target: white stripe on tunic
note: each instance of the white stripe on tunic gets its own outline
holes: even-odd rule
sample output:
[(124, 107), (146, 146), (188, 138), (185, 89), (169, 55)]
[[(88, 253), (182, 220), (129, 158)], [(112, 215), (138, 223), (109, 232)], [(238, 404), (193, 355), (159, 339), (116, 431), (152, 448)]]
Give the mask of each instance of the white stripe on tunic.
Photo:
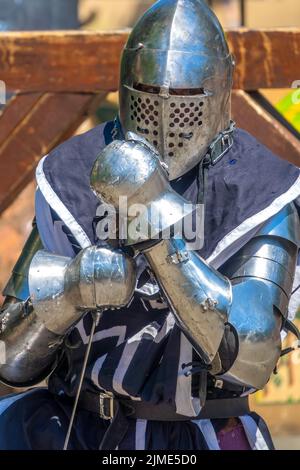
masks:
[(136, 422), (136, 426), (135, 445), (135, 450), (145, 450), (146, 446), (146, 434), (147, 424), (147, 420), (143, 419), (137, 419)]

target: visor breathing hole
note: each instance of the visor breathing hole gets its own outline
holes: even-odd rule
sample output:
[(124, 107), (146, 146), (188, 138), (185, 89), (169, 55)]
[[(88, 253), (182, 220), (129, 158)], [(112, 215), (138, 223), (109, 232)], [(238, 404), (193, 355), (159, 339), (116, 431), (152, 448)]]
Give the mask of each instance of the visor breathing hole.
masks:
[[(184, 103), (183, 100), (174, 98), (169, 104), (169, 131), (166, 144), (168, 148), (167, 156), (174, 157), (174, 148), (183, 149), (189, 140), (194, 136), (194, 132), (191, 132), (191, 127), (196, 125), (201, 126), (203, 122), (201, 119), (204, 102), (195, 101), (187, 102), (185, 98)], [(155, 148), (160, 149), (160, 144), (158, 140), (159, 130), (158, 132), (160, 109), (159, 110), (160, 103), (157, 97), (130, 95), (129, 114), (131, 120), (135, 126), (136, 132), (144, 135)]]
[(147, 135), (149, 134), (149, 130), (148, 129), (144, 129), (139, 126), (137, 126), (137, 131), (141, 133), (141, 134), (145, 134)]

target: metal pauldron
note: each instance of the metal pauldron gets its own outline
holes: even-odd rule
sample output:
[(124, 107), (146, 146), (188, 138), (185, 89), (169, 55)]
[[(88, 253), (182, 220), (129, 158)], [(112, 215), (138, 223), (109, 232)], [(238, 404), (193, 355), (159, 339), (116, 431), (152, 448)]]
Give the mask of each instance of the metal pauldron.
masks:
[(68, 258), (52, 254), (43, 250), (38, 251), (34, 256), (30, 264), (28, 279), (29, 296), (27, 300), (23, 302), (11, 299), (5, 303), (0, 318), (0, 339), (5, 345), (5, 363), (0, 365), (0, 381), (13, 386), (28, 386), (39, 382), (49, 375), (55, 366), (59, 350), (65, 336), (86, 312), (90, 310), (121, 307), (128, 303), (133, 294), (135, 285), (135, 264), (133, 260), (125, 255), (120, 251), (107, 248), (90, 247), (81, 251), (75, 259)]
[(280, 333), (284, 320), (287, 316), (289, 300), (291, 295), (299, 245), (299, 236), (300, 230), (298, 214), (293, 204), (289, 204), (284, 209), (267, 221), (250, 242), (249, 242), (221, 268), (222, 273), (230, 278), (233, 286), (233, 301), (229, 316), (229, 322), (236, 330), (238, 337), (238, 354), (230, 369), (225, 374), (225, 379), (259, 389), (266, 384), (279, 359), (281, 352), (281, 340)]

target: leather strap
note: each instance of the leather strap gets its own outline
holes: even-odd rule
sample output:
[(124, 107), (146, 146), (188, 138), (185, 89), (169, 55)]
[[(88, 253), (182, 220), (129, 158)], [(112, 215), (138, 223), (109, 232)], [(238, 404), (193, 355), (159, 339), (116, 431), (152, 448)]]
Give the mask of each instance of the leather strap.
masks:
[(170, 406), (163, 404), (155, 405), (144, 402), (118, 399), (106, 393), (101, 394), (97, 394), (86, 391), (81, 394), (78, 406), (80, 408), (90, 412), (95, 413), (102, 418), (111, 420), (109, 425), (101, 441), (99, 448), (101, 450), (113, 450), (117, 448), (125, 436), (129, 428), (129, 419), (143, 419), (153, 421), (187, 421), (199, 419), (210, 419), (236, 417), (250, 413), (247, 397), (242, 397), (222, 399), (216, 399), (208, 400), (198, 416), (194, 417), (189, 417), (177, 414)]
[(172, 407), (166, 404), (160, 404), (156, 405), (146, 402), (121, 399), (117, 399), (106, 394), (96, 394), (86, 391), (82, 393), (79, 402), (79, 408), (95, 413), (104, 419), (109, 419), (113, 418), (119, 405), (121, 406), (125, 416), (131, 419), (143, 419), (153, 421), (188, 421), (194, 419), (207, 419), (226, 418), (248, 414), (250, 411), (248, 401), (248, 397), (242, 397), (207, 400), (199, 415), (194, 417), (177, 414)]

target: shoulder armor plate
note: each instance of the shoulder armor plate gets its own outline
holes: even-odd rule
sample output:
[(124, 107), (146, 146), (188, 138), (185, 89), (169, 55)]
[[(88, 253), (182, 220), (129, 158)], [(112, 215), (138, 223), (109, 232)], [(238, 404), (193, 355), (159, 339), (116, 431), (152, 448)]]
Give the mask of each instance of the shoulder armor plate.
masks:
[(286, 206), (278, 213), (269, 219), (258, 232), (255, 237), (267, 235), (278, 237), (288, 240), (294, 244), (299, 247), (300, 245), (300, 225), (299, 216), (295, 206), (293, 202)]

